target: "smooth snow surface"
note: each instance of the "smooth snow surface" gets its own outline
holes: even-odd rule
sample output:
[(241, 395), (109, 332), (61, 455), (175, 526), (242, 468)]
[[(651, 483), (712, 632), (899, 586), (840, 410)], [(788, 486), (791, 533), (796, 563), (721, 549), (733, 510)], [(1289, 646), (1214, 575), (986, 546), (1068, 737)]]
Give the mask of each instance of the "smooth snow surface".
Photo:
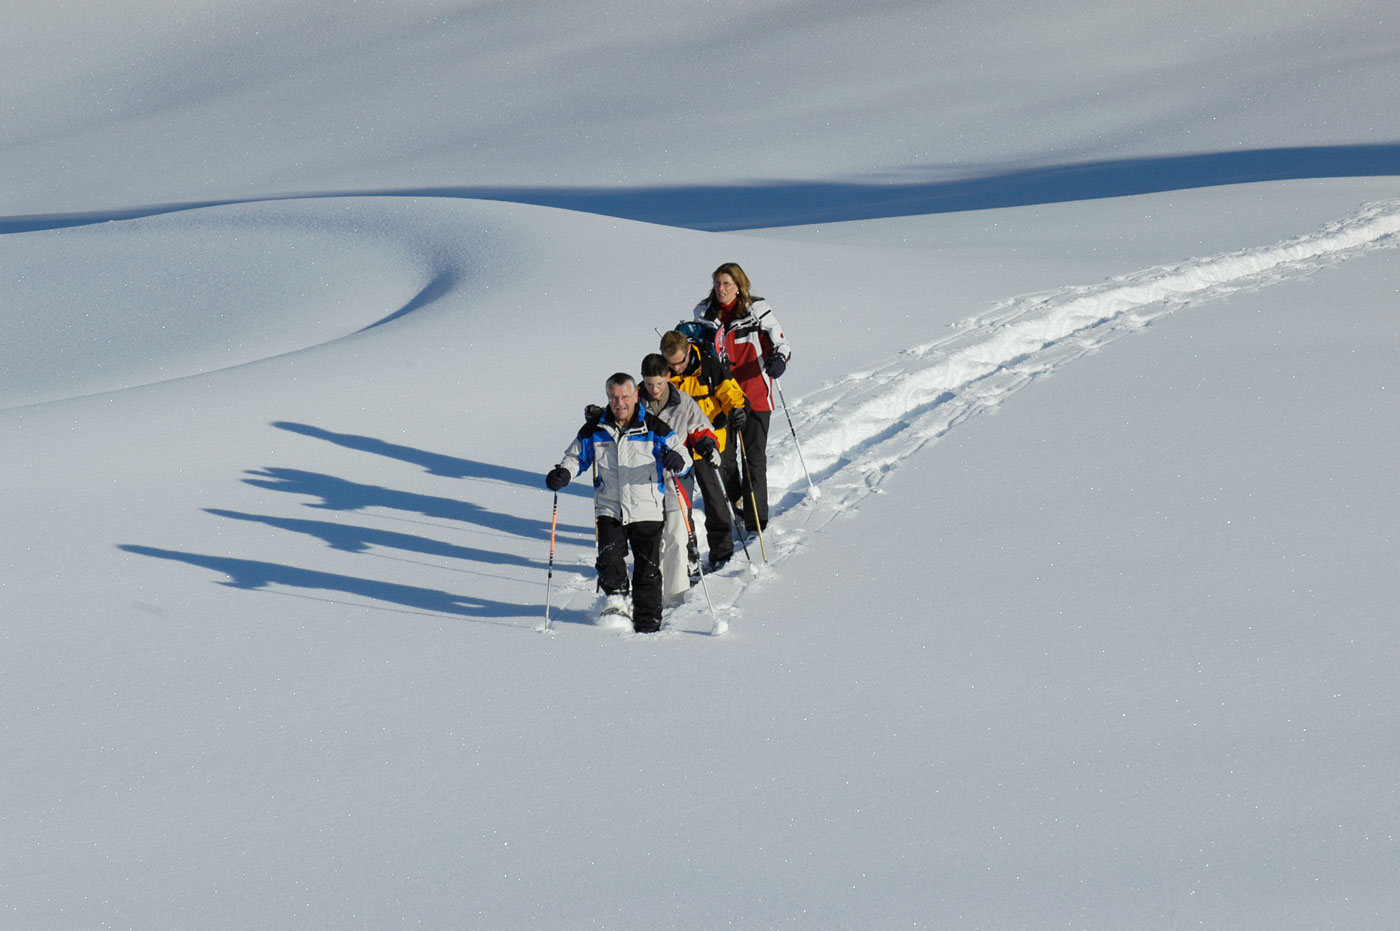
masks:
[[(1018, 10), (972, 3), (359, 3), (135, 3), (22, 4), (0, 32), (1, 193), (0, 490), (0, 709), (0, 928), (1390, 928), (1400, 913), (1395, 568), (1400, 562), (1400, 316), (1400, 27), (1389, 3), (1188, 3), (1159, 11), (1074, 1)], [(578, 482), (561, 492), (549, 575), (552, 497), (542, 483), (611, 372), (632, 369), (705, 293), (711, 268), (740, 261), (795, 347), (769, 440), (772, 525), (647, 636), (596, 623), (590, 489)]]

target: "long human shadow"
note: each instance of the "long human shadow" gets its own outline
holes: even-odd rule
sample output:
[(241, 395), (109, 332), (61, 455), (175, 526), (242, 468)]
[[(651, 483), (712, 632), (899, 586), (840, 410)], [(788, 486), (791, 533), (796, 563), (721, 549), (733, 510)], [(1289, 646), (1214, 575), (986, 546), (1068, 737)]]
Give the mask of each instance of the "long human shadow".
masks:
[(698, 230), (723, 231), (904, 216), (1076, 201), (1262, 181), (1400, 175), (1400, 143), (1287, 147), (1093, 161), (1001, 171), (957, 179), (868, 182), (785, 181), (745, 184), (679, 185), (629, 188), (448, 186), (369, 191), (321, 191), (267, 198), (251, 198), (157, 205), (100, 211), (0, 217), (0, 235), (68, 227), (260, 200), (356, 196), (472, 198), (541, 205)]
[(285, 518), (206, 507), (205, 512), (219, 517), (262, 524), (279, 530), (306, 535), (320, 540), (332, 549), (354, 553), (366, 552), (372, 547), (398, 550), (428, 556), (504, 566), (514, 566), (543, 572), (547, 567), (547, 562), (503, 552), (459, 545), (410, 534), (326, 521)]
[[(273, 427), (328, 442), (346, 448), (398, 460), (419, 466), (431, 475), (457, 479), (479, 479), (519, 485), (529, 488), (544, 488), (543, 472), (538, 473), (511, 467), (433, 452), (361, 435), (336, 432), (311, 425), (284, 421), (272, 422)], [(560, 493), (591, 498), (591, 490), (576, 484), (565, 487)]]
[[(466, 523), (503, 533), (548, 540), (551, 524), (548, 520), (521, 517), (491, 510), (468, 501), (403, 491), (355, 482), (326, 474), (287, 468), (268, 468), (261, 470), (248, 470), (244, 483), (273, 491), (296, 494), (319, 499), (319, 503), (311, 503), (306, 506), (321, 509), (352, 512), (374, 507), (396, 510), (436, 519)], [(568, 534), (592, 537), (592, 527), (560, 524), (558, 529)]]
[[(427, 588), (304, 569), (262, 561), (175, 551), (133, 544), (120, 544), (117, 549), (137, 555), (174, 561), (207, 569), (228, 576), (228, 580), (219, 584), (245, 590), (261, 590), (273, 585), (306, 590), (338, 593), (392, 605), (411, 612), (452, 615), (482, 620), (522, 619), (532, 616), (541, 605), (514, 604)], [(583, 611), (559, 610), (554, 616), (557, 622), (592, 624), (592, 619)]]

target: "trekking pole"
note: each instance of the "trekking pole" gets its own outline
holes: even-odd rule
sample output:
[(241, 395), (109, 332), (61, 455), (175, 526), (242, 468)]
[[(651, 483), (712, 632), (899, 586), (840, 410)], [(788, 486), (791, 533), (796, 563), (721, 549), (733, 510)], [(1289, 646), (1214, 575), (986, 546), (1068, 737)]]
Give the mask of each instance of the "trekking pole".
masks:
[[(670, 478), (677, 497), (681, 517), (687, 532), (688, 542), (693, 546), (697, 545), (696, 537), (692, 523), (688, 516), (690, 501), (675, 475), (668, 472)], [(702, 566), (698, 567), (701, 586), (707, 602), (712, 619), (712, 625), (711, 635), (717, 636), (728, 631), (728, 624), (717, 615), (712, 601), (709, 594)]]
[(753, 510), (754, 525), (757, 531), (762, 556), (765, 563), (768, 561), (765, 544), (763, 539), (762, 524), (758, 510), (756, 491), (753, 486), (752, 477), (746, 454), (746, 446), (743, 440), (742, 434), (739, 434), (739, 450), (740, 460), (744, 469), (744, 476), (750, 484), (750, 493)]
[(777, 388), (779, 397), (783, 407), (800, 461), (809, 486), (809, 494), (813, 499), (821, 498), (821, 491), (814, 483), (807, 468), (790, 414), (779, 381), (774, 380), (774, 384)]
[(547, 580), (547, 594), (545, 610), (545, 624), (539, 629), (545, 632), (550, 632), (552, 628), (552, 621), (550, 617), (550, 602), (552, 590), (552, 572), (554, 560), (558, 505), (558, 492), (554, 491), (553, 514), (551, 523), (550, 546)]
[[(736, 529), (742, 524), (742, 519), (733, 500), (729, 498), (729, 493), (721, 464), (711, 463), (714, 467), (721, 486), (722, 492), (729, 507), (733, 524)], [(758, 571), (747, 546), (746, 535), (740, 530), (737, 534), (749, 565), (750, 572), (756, 575)], [(707, 502), (705, 506), (709, 507), (711, 503)]]

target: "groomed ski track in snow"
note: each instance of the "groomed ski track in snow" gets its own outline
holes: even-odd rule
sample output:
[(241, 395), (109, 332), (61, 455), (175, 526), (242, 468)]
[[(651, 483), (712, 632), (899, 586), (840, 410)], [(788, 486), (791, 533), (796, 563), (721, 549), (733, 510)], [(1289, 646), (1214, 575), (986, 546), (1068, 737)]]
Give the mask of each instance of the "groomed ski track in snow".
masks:
[[(1352, 216), (1309, 234), (1264, 246), (1187, 260), (1178, 264), (1148, 268), (1091, 285), (1072, 286), (1012, 298), (956, 325), (951, 335), (907, 350), (879, 368), (848, 374), (804, 396), (787, 398), (792, 430), (782, 410), (775, 411), (770, 429), (769, 488), (772, 524), (763, 541), (768, 563), (751, 577), (741, 548), (719, 577), (711, 576), (709, 590), (717, 614), (733, 620), (744, 591), (800, 548), (805, 536), (822, 528), (878, 489), (882, 477), (905, 459), (970, 418), (994, 408), (1031, 382), (1181, 309), (1298, 278), (1359, 255), (1400, 245), (1400, 200), (1369, 204)], [(709, 610), (697, 585), (685, 605), (672, 610), (668, 623), (688, 629), (708, 629)], [(803, 462), (822, 491), (821, 498), (808, 497)], [(755, 562), (762, 561), (759, 540), (748, 544)], [(801, 446), (801, 458), (793, 445), (793, 429)], [(592, 586), (591, 578), (572, 587)], [(581, 606), (573, 593), (565, 600)]]

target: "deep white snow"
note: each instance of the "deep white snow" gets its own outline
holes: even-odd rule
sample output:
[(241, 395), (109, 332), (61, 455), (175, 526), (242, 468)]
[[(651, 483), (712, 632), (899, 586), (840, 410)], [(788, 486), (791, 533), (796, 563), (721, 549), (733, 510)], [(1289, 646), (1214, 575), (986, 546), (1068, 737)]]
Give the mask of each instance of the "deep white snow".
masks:
[[(1400, 692), (1395, 573), (1399, 561), (1400, 27), (1388, 2), (1139, 5), (783, 2), (373, 3), (133, 1), (18, 5), (0, 32), (1, 449), (0, 620), (0, 928), (1391, 928), (1400, 909)], [(775, 517), (763, 541), (706, 582), (654, 637), (595, 625), (590, 497), (576, 484), (560, 495), (548, 634), (544, 622), (552, 500), (542, 481), (610, 372), (631, 369), (707, 290), (710, 269), (733, 259), (775, 308), (795, 349), (769, 448)]]

